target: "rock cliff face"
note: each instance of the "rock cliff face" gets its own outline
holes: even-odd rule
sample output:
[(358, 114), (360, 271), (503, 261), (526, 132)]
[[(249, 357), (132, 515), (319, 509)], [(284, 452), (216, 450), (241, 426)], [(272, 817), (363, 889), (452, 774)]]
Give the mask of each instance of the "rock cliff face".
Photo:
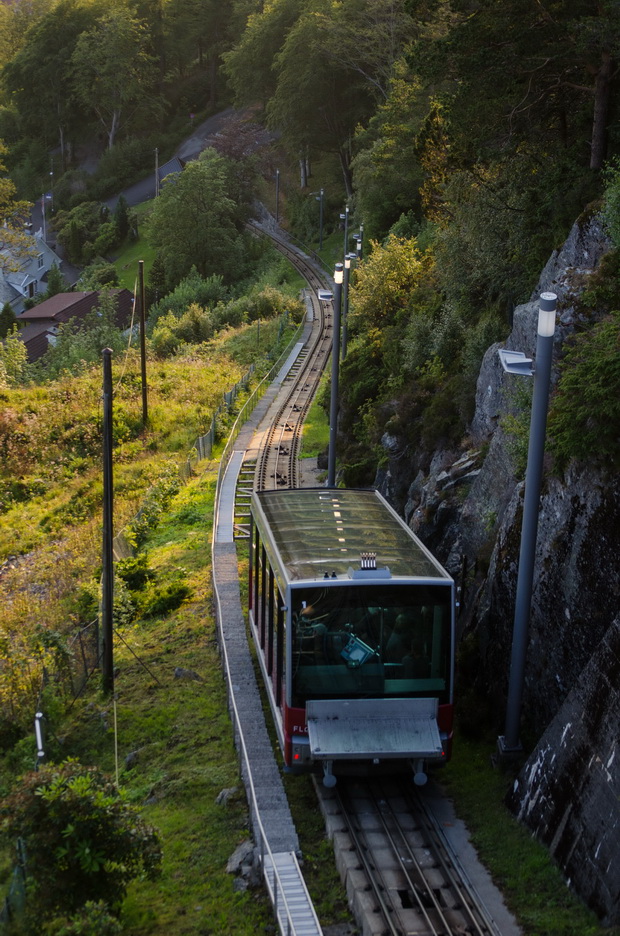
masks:
[(618, 766), (618, 748), (620, 733), (620, 618), (618, 617), (595, 648), (590, 662), (582, 673), (519, 776), (510, 797), (509, 804), (519, 817), (547, 847), (564, 872), (567, 879), (608, 926), (617, 924), (620, 918), (620, 876), (617, 869), (620, 858), (620, 770)]
[[(595, 843), (587, 824), (612, 812), (616, 823), (619, 815), (620, 759), (614, 757), (620, 710), (619, 692), (604, 691), (620, 673), (617, 630), (620, 605), (620, 478), (573, 466), (562, 479), (547, 473), (543, 480), (523, 704), (524, 735), (541, 740), (522, 771), (511, 805), (549, 847), (576, 889), (610, 922), (620, 922), (618, 875), (620, 848), (599, 835)], [(398, 504), (410, 526), (427, 542), (463, 587), (459, 631), (474, 635), (478, 649), (476, 680), (499, 715), (498, 733), (502, 732), (512, 635), (524, 486), (518, 479), (514, 451), (500, 420), (512, 405), (516, 384), (526, 385), (529, 379), (503, 374), (496, 346), (489, 348), (482, 363), (467, 451), (436, 453), (429, 471), (410, 463), (410, 481)], [(595, 215), (575, 225), (563, 248), (550, 258), (531, 300), (514, 311), (514, 326), (505, 346), (534, 357), (539, 293), (550, 289), (558, 294), (559, 320), (554, 343), (554, 355), (580, 320), (575, 300), (610, 246)], [(398, 501), (406, 469), (402, 453), (377, 480), (385, 495)], [(582, 873), (585, 849), (589, 873)], [(596, 731), (590, 724), (595, 711)]]

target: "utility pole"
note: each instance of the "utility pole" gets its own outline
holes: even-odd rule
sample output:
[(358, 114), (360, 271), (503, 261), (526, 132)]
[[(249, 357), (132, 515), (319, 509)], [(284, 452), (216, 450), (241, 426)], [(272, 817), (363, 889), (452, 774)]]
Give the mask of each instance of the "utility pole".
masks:
[(110, 693), (113, 689), (113, 582), (114, 578), (113, 559), (113, 482), (112, 459), (112, 371), (111, 364), (112, 350), (107, 348), (102, 351), (103, 361), (103, 508), (102, 589), (101, 618), (102, 626), (102, 683), (104, 693)]
[(145, 326), (145, 294), (144, 271), (144, 261), (139, 260), (139, 308), (140, 338), (141, 368), (142, 404), (142, 419), (143, 427), (146, 427), (148, 420), (148, 399), (147, 384), (146, 361)]

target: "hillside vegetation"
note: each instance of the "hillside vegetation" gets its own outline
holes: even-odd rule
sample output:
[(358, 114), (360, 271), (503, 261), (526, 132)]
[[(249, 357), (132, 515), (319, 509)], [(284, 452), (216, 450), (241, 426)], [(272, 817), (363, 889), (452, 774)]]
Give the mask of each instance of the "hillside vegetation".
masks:
[[(616, 0), (512, 0), (210, 0), (39, 0), (0, 5), (0, 139), (4, 140), (0, 203), (4, 245), (20, 250), (27, 199), (49, 203), (49, 226), (66, 258), (82, 269), (80, 289), (132, 283), (136, 256), (147, 259), (148, 353), (151, 394), (149, 426), (141, 425), (139, 366), (134, 351), (125, 359), (126, 337), (115, 328), (109, 298), (82, 330), (69, 323), (40, 362), (29, 365), (9, 307), (0, 312), (0, 597), (2, 601), (0, 716), (3, 792), (33, 761), (32, 712), (44, 707), (53, 757), (84, 756), (114, 770), (109, 710), (88, 687), (79, 701), (69, 665), (92, 637), (100, 576), (100, 354), (106, 344), (114, 350), (116, 528), (131, 524), (139, 507), (147, 507), (129, 533), (142, 552), (118, 566), (115, 616), (120, 636), (119, 713), (124, 756), (139, 752), (123, 769), (123, 782), (162, 832), (165, 884), (131, 883), (122, 917), (131, 932), (255, 932), (266, 911), (260, 900), (232, 892), (222, 880), (222, 860), (247, 830), (243, 798), (233, 792), (225, 809), (211, 807), (216, 794), (237, 781), (217, 670), (207, 566), (197, 561), (211, 509), (213, 465), (181, 489), (177, 469), (197, 435), (205, 432), (222, 395), (263, 349), (282, 342), (301, 313), (294, 274), (246, 226), (261, 200), (289, 232), (320, 252), (328, 264), (357, 248), (351, 274), (348, 354), (341, 368), (338, 467), (343, 484), (370, 484), (386, 459), (384, 438), (424, 470), (438, 449), (457, 449), (466, 442), (480, 360), (490, 344), (507, 336), (515, 306), (529, 299), (545, 262), (578, 218), (602, 210), (614, 248), (579, 300), (577, 333), (564, 356), (551, 405), (549, 452), (559, 473), (575, 458), (615, 471), (618, 465), (620, 188), (617, 67), (620, 45)], [(162, 186), (158, 200), (135, 211), (120, 198), (112, 211), (104, 202), (169, 158), (202, 119), (232, 105), (236, 109), (197, 160)], [(203, 921), (216, 890), (227, 895), (219, 918)], [(46, 292), (29, 303), (63, 289), (62, 278), (52, 274)], [(202, 676), (174, 681), (172, 663)], [(204, 769), (183, 755), (204, 746)], [(77, 714), (70, 728), (61, 727), (67, 705)], [(139, 686), (135, 709), (121, 705)], [(6, 852), (3, 872), (7, 882), (13, 856)], [(234, 354), (225, 344), (238, 329)]]
[[(53, 179), (57, 234), (73, 261), (83, 264), (118, 251), (118, 237), (137, 229), (132, 218), (111, 216), (99, 200), (152, 168), (155, 146), (161, 162), (201, 116), (231, 103), (241, 109), (218, 132), (210, 148), (170, 186), (164, 185), (148, 230), (154, 256), (148, 295), (161, 298), (195, 267), (201, 276), (217, 276), (239, 296), (248, 280), (255, 246), (243, 229), (257, 191), (274, 210), (276, 165), (281, 168), (279, 218), (291, 231), (311, 243), (342, 230), (340, 215), (348, 208), (348, 251), (357, 232), (363, 260), (352, 273), (349, 353), (341, 379), (340, 458), (344, 483), (369, 483), (384, 455), (380, 441), (385, 432), (428, 462), (437, 446), (458, 446), (472, 413), (475, 380), (484, 349), (507, 334), (515, 305), (528, 299), (548, 255), (562, 243), (575, 219), (615, 181), (610, 167), (618, 150), (616, 61), (620, 46), (615, 3), (562, 0), (552, 3), (445, 0), (271, 0), (118, 2), (112, 15), (98, 0), (39, 0), (38, 4), (3, 7), (0, 17), (0, 135), (8, 145), (7, 163), (20, 193), (35, 198)], [(277, 146), (269, 148), (260, 125), (265, 125), (277, 136)], [(88, 175), (79, 164), (86, 151), (97, 171)], [(33, 68), (45, 48), (45, 68)]]

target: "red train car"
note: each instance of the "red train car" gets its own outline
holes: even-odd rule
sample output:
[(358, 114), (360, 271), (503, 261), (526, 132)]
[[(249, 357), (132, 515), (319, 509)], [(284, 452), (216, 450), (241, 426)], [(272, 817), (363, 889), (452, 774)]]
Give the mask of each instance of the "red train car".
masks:
[(253, 493), (249, 581), (249, 617), (286, 767), (293, 769), (323, 769), (325, 785), (334, 785), (337, 773), (363, 772), (368, 774), (405, 765), (411, 766), (416, 784), (425, 783), (427, 766), (445, 763), (450, 758), (453, 724), (455, 582), (376, 490), (308, 488)]

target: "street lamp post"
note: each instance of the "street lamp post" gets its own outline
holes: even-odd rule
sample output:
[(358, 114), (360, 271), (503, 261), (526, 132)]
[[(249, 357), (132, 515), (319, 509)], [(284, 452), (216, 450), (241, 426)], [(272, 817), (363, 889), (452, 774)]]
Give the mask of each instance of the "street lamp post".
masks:
[(319, 246), (319, 250), (322, 250), (323, 242), (323, 209), (324, 189), (320, 188), (319, 196), (315, 199), (319, 202), (320, 208), (319, 219), (320, 233)]
[(519, 561), (505, 729), (504, 735), (498, 738), (498, 751), (501, 758), (519, 754), (522, 749), (519, 739), (519, 727), (524, 681), (532, 591), (545, 440), (557, 298), (556, 293), (546, 292), (540, 295), (535, 368), (523, 352), (499, 351), (502, 365), (507, 372), (534, 377), (534, 382)]
[(342, 328), (341, 358), (344, 362), (347, 352), (348, 316), (348, 298), (351, 261), (356, 259), (356, 254), (352, 253), (346, 253), (344, 260), (344, 278), (343, 301)]
[(352, 236), (356, 242), (357, 259), (362, 260), (363, 258), (363, 224), (360, 224), (360, 231)]
[(348, 228), (349, 210), (349, 206), (346, 204), (344, 213), (340, 213), (340, 218), (344, 223), (344, 250), (343, 255), (345, 259), (348, 252)]
[(276, 224), (279, 223), (279, 193), (280, 175), (280, 171), (278, 168), (276, 171), (276, 199), (275, 216)]
[(336, 438), (338, 407), (338, 395), (340, 344), (340, 331), (341, 303), (343, 276), (343, 263), (336, 263), (334, 274), (334, 290), (333, 307), (334, 311), (332, 349), (332, 358), (329, 437), (328, 468), (327, 487), (335, 487), (336, 451)]

